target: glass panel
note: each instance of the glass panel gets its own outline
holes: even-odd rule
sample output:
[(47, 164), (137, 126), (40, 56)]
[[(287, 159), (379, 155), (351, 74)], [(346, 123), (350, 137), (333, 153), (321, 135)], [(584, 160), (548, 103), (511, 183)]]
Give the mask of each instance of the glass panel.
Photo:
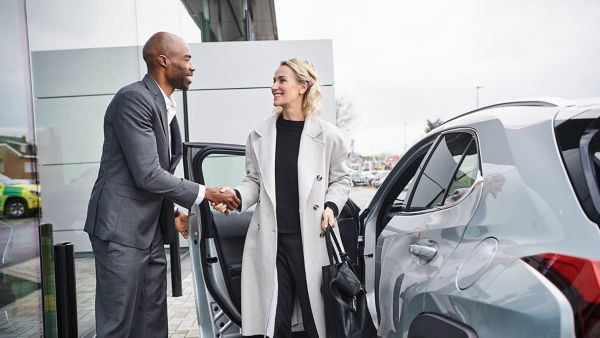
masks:
[[(208, 186), (225, 186), (233, 188), (241, 183), (245, 176), (245, 157), (240, 155), (211, 154), (205, 158), (202, 164), (202, 170), (205, 184)], [(249, 211), (253, 210), (254, 206)]]
[(430, 208), (441, 205), (443, 199), (453, 174), (465, 150), (472, 139), (472, 135), (459, 133), (445, 135), (438, 144), (435, 150), (431, 156), (417, 184), (409, 209), (412, 211)]
[(472, 142), (462, 162), (453, 179), (450, 187), (448, 190), (449, 192), (443, 204), (450, 204), (459, 200), (469, 189), (474, 183), (478, 175), (479, 169), (479, 162), (476, 143)]
[(0, 336), (5, 337), (43, 336), (39, 244), (39, 210), (41, 203), (39, 196), (40, 188), (37, 182), (37, 152), (34, 138), (29, 61), (24, 0), (6, 0), (0, 2), (0, 22), (4, 23), (4, 31), (0, 38), (0, 45), (11, 47), (0, 50), (0, 99), (5, 107), (0, 112)]

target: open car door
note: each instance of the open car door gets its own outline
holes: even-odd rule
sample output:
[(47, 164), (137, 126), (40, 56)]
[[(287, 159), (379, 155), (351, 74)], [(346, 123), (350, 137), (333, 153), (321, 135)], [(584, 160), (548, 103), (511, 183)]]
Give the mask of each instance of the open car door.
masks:
[[(211, 209), (208, 201), (204, 202), (190, 210), (189, 227), (189, 250), (192, 264), (199, 330), (201, 337), (241, 337), (241, 272), (243, 251), (246, 233), (254, 210), (254, 206), (242, 213), (232, 212), (228, 214), (222, 214)], [(209, 186), (224, 186), (235, 187), (245, 178), (245, 154), (244, 147), (240, 145), (201, 143), (184, 143), (184, 170), (186, 179)], [(362, 243), (358, 217), (360, 209), (349, 199), (340, 213), (338, 220), (343, 243), (347, 252), (361, 271)]]

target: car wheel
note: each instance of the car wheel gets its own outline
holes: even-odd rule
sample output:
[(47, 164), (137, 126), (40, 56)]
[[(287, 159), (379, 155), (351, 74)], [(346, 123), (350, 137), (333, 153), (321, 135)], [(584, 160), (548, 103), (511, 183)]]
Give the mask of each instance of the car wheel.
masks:
[(5, 212), (7, 216), (16, 218), (25, 216), (27, 209), (25, 202), (25, 201), (18, 199), (12, 199), (8, 201), (7, 200), (5, 207)]

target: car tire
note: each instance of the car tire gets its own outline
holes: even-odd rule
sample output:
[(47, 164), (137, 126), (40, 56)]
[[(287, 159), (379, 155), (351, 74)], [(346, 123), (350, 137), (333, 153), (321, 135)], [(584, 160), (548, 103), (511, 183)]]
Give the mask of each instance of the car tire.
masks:
[(27, 212), (27, 206), (25, 201), (21, 199), (11, 199), (6, 202), (5, 207), (5, 214), (9, 217), (16, 218), (25, 216)]

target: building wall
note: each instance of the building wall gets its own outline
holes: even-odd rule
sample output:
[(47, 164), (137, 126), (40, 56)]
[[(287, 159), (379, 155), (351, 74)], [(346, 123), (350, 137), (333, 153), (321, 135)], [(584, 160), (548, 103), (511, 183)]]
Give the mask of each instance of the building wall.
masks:
[(0, 145), (0, 158), (2, 158), (3, 166), (3, 174), (11, 178), (16, 179), (28, 179), (35, 180), (37, 177), (37, 171), (30, 171), (36, 167), (35, 159), (30, 158), (26, 158), (21, 156), (9, 147)]

